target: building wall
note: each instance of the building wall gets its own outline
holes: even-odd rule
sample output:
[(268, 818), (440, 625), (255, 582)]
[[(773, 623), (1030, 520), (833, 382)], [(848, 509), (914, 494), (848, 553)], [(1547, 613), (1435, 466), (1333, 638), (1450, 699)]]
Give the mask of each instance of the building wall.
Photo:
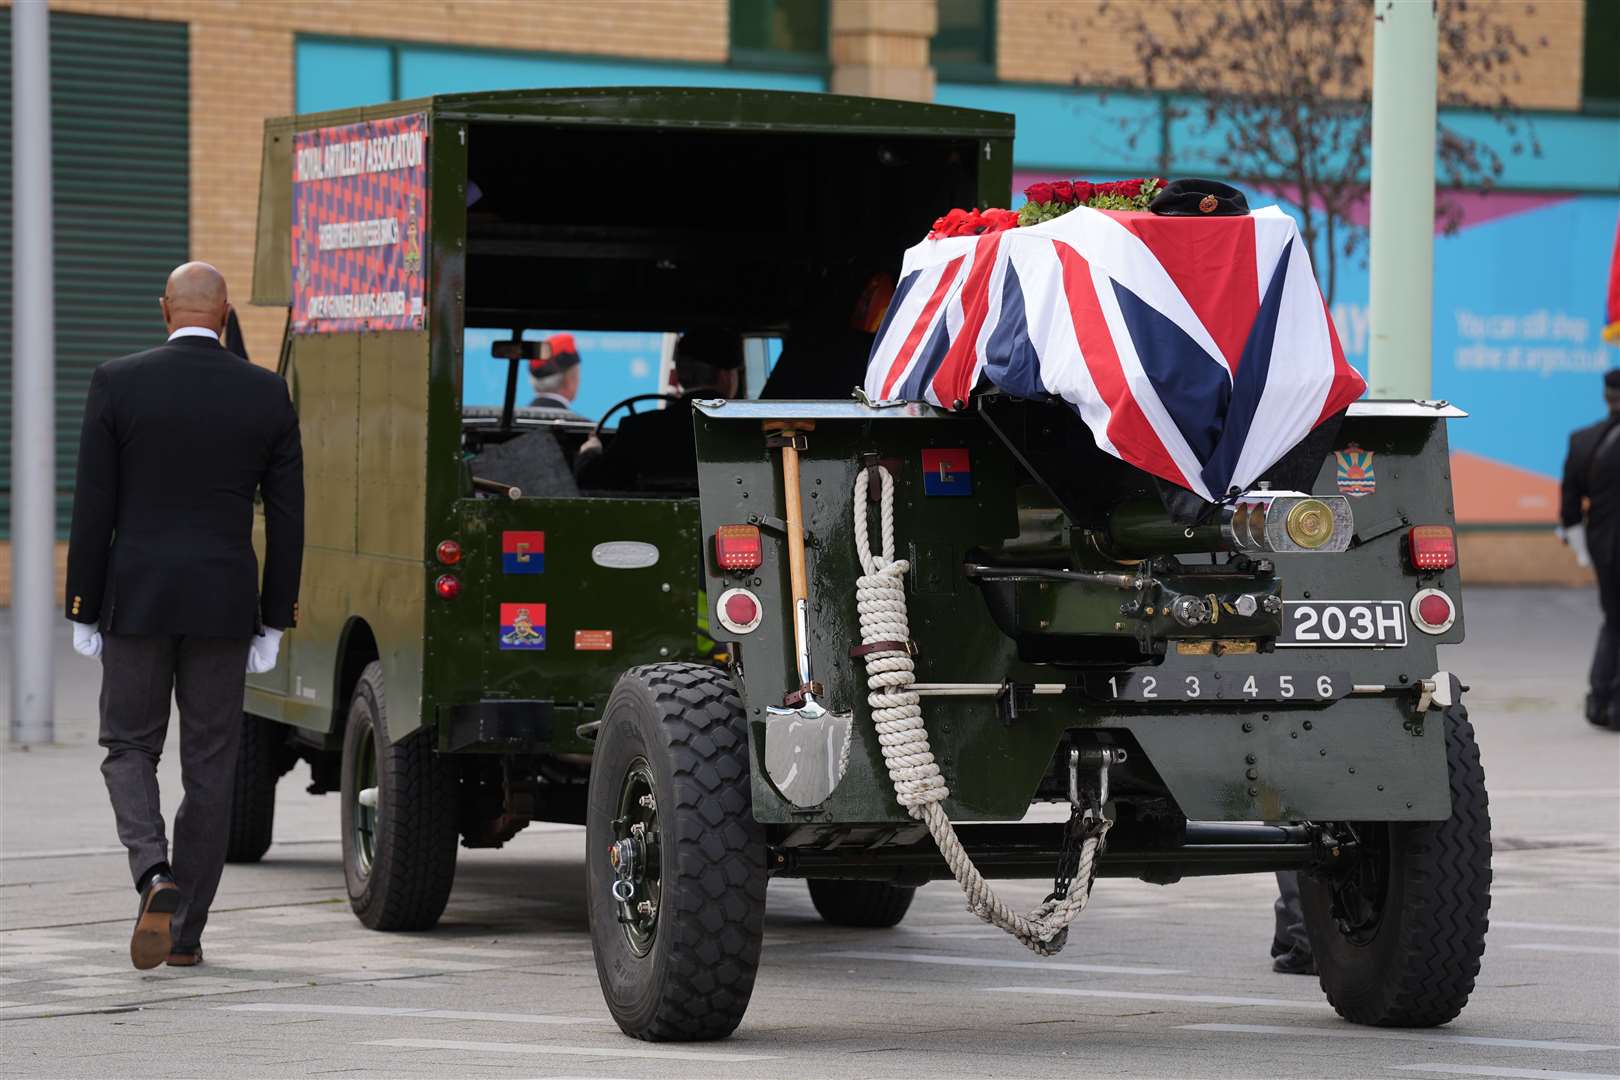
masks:
[[(1141, 83), (1141, 70), (1128, 28), (1139, 14), (1154, 30), (1169, 31), (1173, 23), (1166, 5), (1127, 0), (1000, 0), (997, 11), (998, 31), (997, 75), (1002, 80), (1065, 84), (1135, 86)], [(1577, 0), (1553, 0), (1532, 4), (1517, 0), (1487, 0), (1469, 5), (1471, 11), (1488, 10), (1491, 17), (1512, 28), (1519, 40), (1532, 47), (1529, 56), (1515, 62), (1520, 79), (1512, 93), (1522, 109), (1574, 110), (1580, 108), (1585, 6)], [(1475, 100), (1473, 87), (1460, 79), (1442, 85), (1442, 94)], [(1367, 34), (1372, 34), (1372, 5), (1368, 3)]]
[(226, 276), (240, 309), (250, 355), (259, 363), (274, 363), (284, 323), (284, 312), (249, 305), (263, 119), (295, 111), (295, 36), (373, 32), (381, 38), (519, 50), (626, 56), (662, 60), (725, 62), (728, 49), (728, 0), (615, 0), (611, 6), (585, 2), (514, 3), (509, 0), (422, 0), (386, 5), (364, 0), (51, 0), (51, 8), (104, 15), (189, 22), (192, 54), (192, 257), (215, 263)]

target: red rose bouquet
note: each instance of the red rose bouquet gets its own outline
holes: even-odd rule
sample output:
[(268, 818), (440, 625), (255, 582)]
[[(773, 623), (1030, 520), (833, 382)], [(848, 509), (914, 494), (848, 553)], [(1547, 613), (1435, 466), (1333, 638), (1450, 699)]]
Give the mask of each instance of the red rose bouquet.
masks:
[(1080, 180), (1034, 183), (1024, 190), (1028, 202), (1018, 211), (1018, 225), (1029, 225), (1052, 220), (1081, 205), (1101, 209), (1124, 210), (1145, 210), (1164, 185), (1163, 178), (1152, 177), (1097, 183)]

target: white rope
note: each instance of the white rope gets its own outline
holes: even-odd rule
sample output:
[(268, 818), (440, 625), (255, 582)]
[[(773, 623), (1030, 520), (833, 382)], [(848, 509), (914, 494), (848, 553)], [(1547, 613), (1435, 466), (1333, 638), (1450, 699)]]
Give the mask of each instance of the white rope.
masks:
[[(1097, 853), (1110, 822), (1102, 818), (1098, 833), (1083, 840), (1077, 868), (1066, 896), (1047, 900), (1025, 915), (1013, 911), (999, 898), (972, 863), (941, 805), (950, 794), (930, 747), (917, 692), (912, 688), (915, 678), (914, 663), (908, 651), (888, 650), (866, 654), (868, 700), (885, 762), (899, 802), (913, 817), (925, 823), (967, 899), (970, 913), (1010, 933), (1039, 955), (1054, 955), (1065, 945), (1067, 928), (1086, 906), (1094, 878)], [(910, 563), (894, 558), (893, 477), (881, 466), (880, 554), (872, 555), (868, 519), (868, 468), (858, 470), (854, 490), (854, 518), (857, 552), (864, 573), (858, 578), (856, 596), (863, 644), (910, 641), (904, 582)]]

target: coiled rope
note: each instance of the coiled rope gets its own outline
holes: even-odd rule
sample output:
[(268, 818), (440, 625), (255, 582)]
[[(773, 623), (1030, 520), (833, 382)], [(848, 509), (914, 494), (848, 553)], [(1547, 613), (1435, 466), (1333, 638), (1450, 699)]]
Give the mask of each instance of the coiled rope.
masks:
[[(1010, 933), (1038, 955), (1055, 955), (1066, 943), (1067, 928), (1084, 909), (1094, 882), (1097, 852), (1111, 822), (1100, 817), (1094, 833), (1083, 839), (1077, 865), (1066, 895), (1051, 897), (1026, 914), (1015, 913), (991, 888), (969, 858), (941, 804), (950, 794), (930, 747), (917, 692), (913, 658), (904, 650), (885, 650), (865, 655), (869, 704), (882, 751), (898, 801), (912, 817), (925, 823), (968, 901), (968, 910), (979, 918)], [(894, 558), (893, 477), (880, 465), (880, 554), (871, 553), (868, 512), (868, 468), (859, 469), (854, 486), (854, 515), (856, 546), (863, 573), (858, 579), (856, 596), (863, 644), (910, 641), (904, 581), (910, 562)]]

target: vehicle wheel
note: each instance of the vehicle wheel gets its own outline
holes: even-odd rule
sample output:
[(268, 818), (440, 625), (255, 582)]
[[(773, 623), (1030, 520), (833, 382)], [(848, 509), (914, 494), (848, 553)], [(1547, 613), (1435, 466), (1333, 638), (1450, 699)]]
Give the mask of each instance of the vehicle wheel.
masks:
[(244, 712), (235, 769), (225, 858), (228, 863), (253, 863), (261, 859), (272, 842), (276, 786), (282, 771), (278, 761), (281, 732), (273, 721)]
[(825, 922), (837, 926), (871, 928), (892, 928), (901, 922), (912, 903), (917, 887), (898, 886), (883, 882), (831, 879), (808, 879), (807, 884), (813, 905)]
[(747, 728), (743, 707), (727, 674), (698, 665), (671, 663), (632, 668), (617, 681), (604, 710), (592, 760), (587, 817), (587, 903), (593, 951), (604, 997), (614, 1019), (627, 1035), (653, 1041), (718, 1040), (739, 1025), (750, 999), (762, 945), (767, 878), (764, 830), (752, 817)]
[(1446, 1023), (1460, 1014), (1474, 987), (1484, 949), (1490, 902), (1491, 848), (1488, 800), (1478, 749), (1465, 707), (1458, 703), (1442, 713), (1453, 812), (1442, 822), (1356, 824), (1352, 826), (1368, 853), (1359, 866), (1337, 880), (1301, 876), (1302, 906), (1323, 990), (1341, 1017), (1359, 1024), (1399, 1027), (1428, 1027)]
[(343, 750), (341, 801), (342, 843), (346, 881), (352, 908), (363, 924), (374, 930), (421, 930), (433, 927), (446, 906), (454, 878), (457, 850), (457, 775), (454, 762), (434, 751), (431, 731), (422, 728), (396, 742), (389, 739), (381, 665), (373, 661), (362, 672), (352, 698)]

